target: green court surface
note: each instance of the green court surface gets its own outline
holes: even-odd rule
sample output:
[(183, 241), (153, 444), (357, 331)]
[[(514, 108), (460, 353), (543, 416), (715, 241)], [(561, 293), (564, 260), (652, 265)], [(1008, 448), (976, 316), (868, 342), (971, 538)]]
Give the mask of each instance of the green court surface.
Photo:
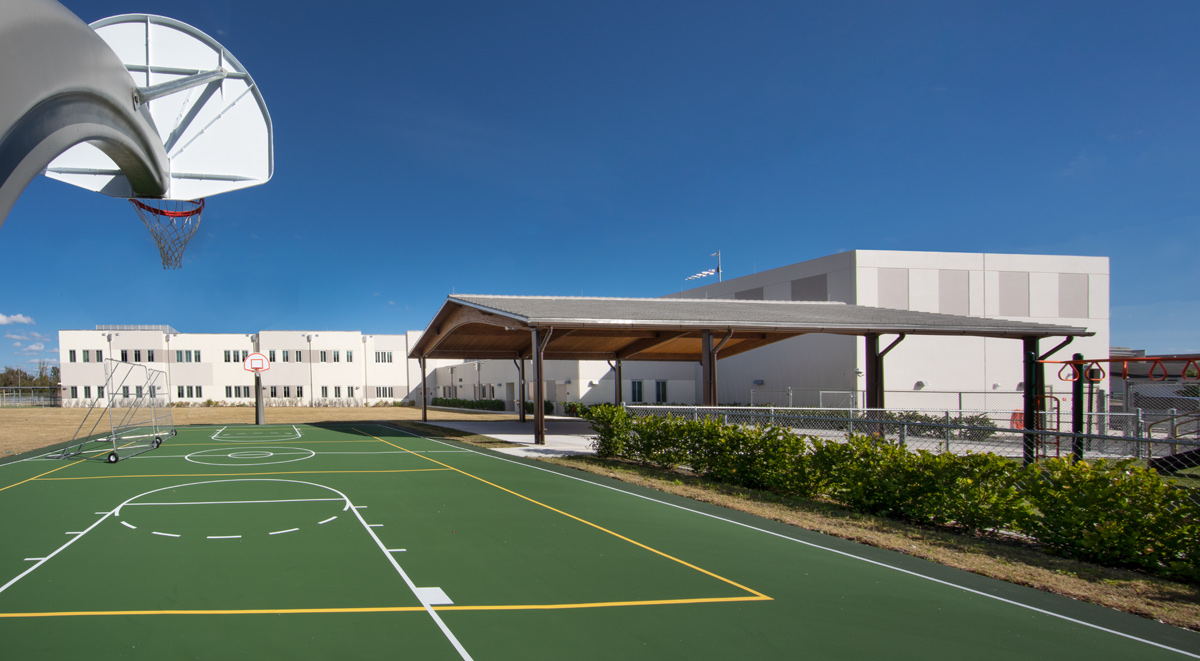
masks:
[(0, 655), (6, 659), (91, 658), (199, 658), (628, 659), (705, 658), (1135, 659), (1200, 658), (1200, 636), (1155, 622), (629, 485), (445, 441), (416, 437), (385, 425), (186, 427), (156, 450), (111, 465), (99, 459), (29, 459), (0, 466)]

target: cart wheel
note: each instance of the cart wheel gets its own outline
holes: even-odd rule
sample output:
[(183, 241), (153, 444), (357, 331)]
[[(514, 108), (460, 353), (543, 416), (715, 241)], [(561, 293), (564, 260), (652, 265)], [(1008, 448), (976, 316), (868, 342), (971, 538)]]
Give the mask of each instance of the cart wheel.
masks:
[(152, 449), (156, 449), (161, 446), (162, 442), (162, 438), (160, 437), (155, 437), (154, 441), (152, 443)]
[(106, 459), (108, 463), (115, 463), (119, 461), (119, 458), (116, 452), (110, 452)]

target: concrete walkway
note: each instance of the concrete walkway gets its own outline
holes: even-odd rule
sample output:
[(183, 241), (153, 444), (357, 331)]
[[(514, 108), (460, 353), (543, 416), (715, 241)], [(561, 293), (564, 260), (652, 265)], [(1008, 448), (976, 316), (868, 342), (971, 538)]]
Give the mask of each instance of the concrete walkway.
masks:
[(535, 457), (544, 456), (559, 456), (592, 453), (589, 437), (595, 435), (589, 423), (579, 418), (546, 416), (546, 444), (541, 446), (534, 445), (533, 430), (533, 416), (528, 414), (526, 423), (521, 423), (515, 416), (510, 420), (478, 420), (429, 421), (425, 424), (453, 429), (518, 444), (523, 447), (509, 448), (491, 448), (496, 451), (517, 456)]

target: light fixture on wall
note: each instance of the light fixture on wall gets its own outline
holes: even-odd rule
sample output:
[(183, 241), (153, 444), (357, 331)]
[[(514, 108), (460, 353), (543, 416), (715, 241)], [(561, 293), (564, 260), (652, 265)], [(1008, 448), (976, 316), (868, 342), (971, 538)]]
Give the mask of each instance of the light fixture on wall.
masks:
[(757, 379), (753, 381), (753, 385), (759, 386), (764, 385), (765, 381), (762, 379)]
[(922, 390), (928, 387), (928, 383), (918, 380), (914, 386), (914, 390)]
[(994, 390), (998, 390), (1002, 388), (1002, 384), (998, 382), (992, 384), (992, 389)]

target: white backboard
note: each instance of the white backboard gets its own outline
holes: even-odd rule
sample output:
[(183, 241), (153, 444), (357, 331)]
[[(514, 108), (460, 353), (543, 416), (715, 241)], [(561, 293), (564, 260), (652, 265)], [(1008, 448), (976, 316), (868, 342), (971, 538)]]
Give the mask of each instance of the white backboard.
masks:
[[(90, 27), (113, 49), (132, 76), (135, 87), (144, 89), (208, 71), (225, 70), (226, 77), (140, 103), (139, 109), (156, 128), (170, 160), (170, 186), (165, 198), (181, 200), (193, 200), (264, 183), (271, 178), (273, 171), (272, 123), (261, 93), (241, 64), (215, 40), (193, 27), (173, 19), (143, 14), (113, 16), (93, 23)], [(63, 153), (46, 168), (46, 176), (116, 197), (134, 197), (129, 183), (108, 156), (89, 144), (80, 144)]]

